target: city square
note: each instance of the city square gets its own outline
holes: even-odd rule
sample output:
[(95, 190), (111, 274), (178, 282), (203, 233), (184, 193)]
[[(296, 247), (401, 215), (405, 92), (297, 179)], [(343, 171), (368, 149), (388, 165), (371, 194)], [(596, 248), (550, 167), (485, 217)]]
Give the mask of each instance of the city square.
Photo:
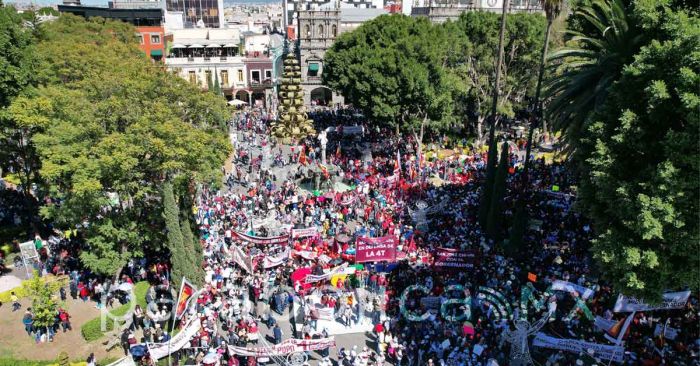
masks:
[(256, 4), (243, 2), (114, 0), (106, 4), (66, 0), (61, 4), (0, 3), (0, 166), (0, 365), (412, 366), (597, 365), (700, 365), (700, 226), (700, 15), (693, 1), (589, 0), (360, 1), (288, 0)]

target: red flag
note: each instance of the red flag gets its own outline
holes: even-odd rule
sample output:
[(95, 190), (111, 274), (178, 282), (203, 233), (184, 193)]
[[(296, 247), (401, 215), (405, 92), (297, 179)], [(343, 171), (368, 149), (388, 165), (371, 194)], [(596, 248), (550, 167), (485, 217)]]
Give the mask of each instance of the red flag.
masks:
[(184, 314), (187, 308), (187, 304), (189, 300), (195, 292), (194, 286), (188, 282), (184, 276), (183, 277), (179, 295), (176, 307), (175, 316), (176, 319), (180, 319)]
[(299, 163), (306, 166), (307, 162), (305, 151), (305, 146), (301, 146), (299, 158)]
[(337, 159), (340, 159), (341, 157), (341, 148), (340, 144), (338, 144), (335, 155)]
[(527, 277), (529, 281), (533, 282), (537, 282), (537, 278), (536, 274), (529, 272), (528, 273)]
[(322, 172), (323, 175), (327, 180), (330, 176), (328, 169), (325, 165), (318, 163), (318, 165)]

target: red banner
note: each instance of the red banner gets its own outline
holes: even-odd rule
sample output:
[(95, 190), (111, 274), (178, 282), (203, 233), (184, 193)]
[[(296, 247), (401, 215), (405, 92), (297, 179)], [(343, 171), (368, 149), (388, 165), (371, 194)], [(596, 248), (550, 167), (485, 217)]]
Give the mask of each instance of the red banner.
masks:
[(178, 297), (178, 301), (176, 307), (175, 318), (180, 319), (184, 314), (186, 310), (188, 301), (192, 296), (194, 294), (195, 290), (194, 286), (192, 285), (183, 277), (180, 292)]
[(442, 248), (437, 248), (437, 249), (434, 255), (434, 267), (445, 270), (456, 269), (473, 269), (476, 261), (476, 252), (472, 250), (467, 250), (461, 251), (456, 249)]
[(374, 238), (358, 237), (356, 243), (356, 263), (386, 261), (395, 261), (396, 257), (396, 253), (397, 239), (393, 236), (385, 236), (383, 237)]

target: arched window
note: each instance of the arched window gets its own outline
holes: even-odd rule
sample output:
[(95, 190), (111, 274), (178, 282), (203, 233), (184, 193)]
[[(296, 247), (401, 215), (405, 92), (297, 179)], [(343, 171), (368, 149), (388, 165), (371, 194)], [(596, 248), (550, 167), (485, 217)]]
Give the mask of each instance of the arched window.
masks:
[(319, 25), (318, 28), (318, 37), (323, 37), (324, 35), (324, 29), (323, 25)]
[(334, 25), (332, 27), (332, 35), (333, 37), (337, 37), (337, 27), (338, 26)]
[(304, 33), (308, 39), (309, 37), (310, 39), (310, 29), (309, 25), (305, 25), (304, 28)]

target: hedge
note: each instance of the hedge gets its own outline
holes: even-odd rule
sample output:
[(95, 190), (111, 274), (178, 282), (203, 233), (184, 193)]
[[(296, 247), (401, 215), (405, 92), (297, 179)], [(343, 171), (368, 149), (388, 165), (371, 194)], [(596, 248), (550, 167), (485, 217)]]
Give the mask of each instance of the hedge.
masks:
[[(25, 291), (24, 287), (24, 283), (29, 280), (22, 281), (22, 285), (10, 290), (0, 293), (0, 303), (10, 303), (11, 294), (13, 291), (18, 298), (23, 298), (29, 295)], [(43, 277), (44, 281), (50, 282), (57, 281), (61, 281), (63, 286), (67, 285), (68, 281), (68, 276), (61, 276), (57, 277), (52, 275), (48, 275)]]
[[(58, 366), (59, 364), (55, 361), (39, 361), (23, 360), (7, 358), (0, 358), (0, 366)], [(73, 366), (87, 366), (86, 362), (71, 362), (70, 365)]]
[[(81, 326), (81, 334), (84, 339), (89, 342), (102, 338), (105, 334), (101, 329), (101, 315), (88, 321)], [(150, 286), (147, 281), (137, 282), (134, 288), (135, 299), (132, 299), (132, 303), (134, 300), (144, 311), (147, 307), (146, 300), (146, 294)], [(129, 310), (131, 306), (131, 302), (130, 304), (125, 304), (110, 310), (110, 314), (116, 317), (124, 316)], [(106, 332), (113, 331), (114, 319), (107, 319), (106, 324)]]

